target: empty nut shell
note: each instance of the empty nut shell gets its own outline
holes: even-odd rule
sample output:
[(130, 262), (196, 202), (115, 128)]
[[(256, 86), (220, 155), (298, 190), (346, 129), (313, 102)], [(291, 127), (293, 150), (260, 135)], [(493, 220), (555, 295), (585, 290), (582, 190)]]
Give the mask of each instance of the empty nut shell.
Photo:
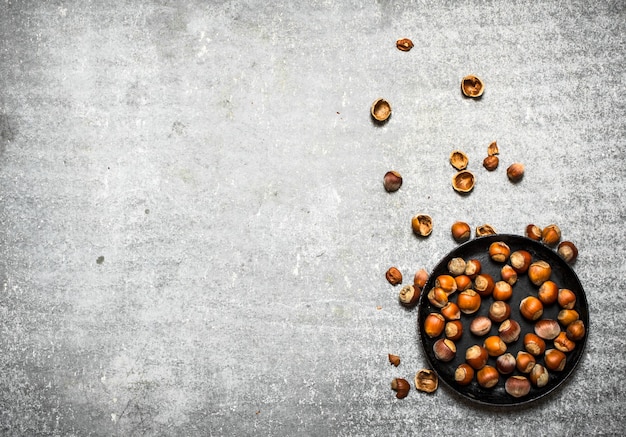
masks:
[(391, 383), (391, 387), (396, 393), (396, 398), (401, 399), (405, 398), (408, 394), (410, 390), (410, 385), (406, 379), (400, 378), (394, 378)]
[(391, 106), (384, 98), (380, 98), (375, 100), (371, 106), (370, 112), (372, 116), (376, 121), (381, 122), (385, 121), (390, 117), (391, 113)]
[(487, 224), (482, 225), (477, 227), (475, 232), (477, 237), (485, 236), (490, 235), (494, 235), (497, 233), (494, 227), (488, 224)]
[(420, 369), (416, 374), (414, 381), (416, 389), (424, 392), (431, 393), (437, 390), (438, 386), (438, 379), (437, 375), (433, 370), (427, 369)]
[(456, 150), (450, 153), (449, 160), (451, 165), (458, 170), (463, 170), (467, 167), (469, 160), (465, 153), (459, 150)]
[(396, 367), (398, 367), (400, 363), (400, 357), (397, 355), (392, 354), (388, 354), (388, 359), (390, 363)]
[(497, 144), (497, 141), (493, 141), (493, 142), (489, 144), (487, 151), (488, 156), (492, 156), (500, 154), (499, 153), (499, 148)]
[(383, 183), (384, 187), (387, 192), (394, 192), (399, 190), (403, 183), (403, 179), (399, 172), (392, 170), (384, 174)]
[(484, 85), (481, 79), (474, 75), (467, 75), (462, 79), (461, 84), (461, 88), (462, 92), (466, 97), (477, 98), (483, 95), (484, 89)]
[(414, 234), (421, 237), (425, 237), (429, 236), (432, 232), (433, 228), (433, 222), (432, 218), (428, 215), (424, 214), (418, 214), (413, 217), (411, 223)]
[(466, 170), (462, 170), (455, 174), (452, 179), (452, 185), (455, 191), (462, 193), (469, 193), (474, 188), (475, 182), (475, 177), (472, 172)]

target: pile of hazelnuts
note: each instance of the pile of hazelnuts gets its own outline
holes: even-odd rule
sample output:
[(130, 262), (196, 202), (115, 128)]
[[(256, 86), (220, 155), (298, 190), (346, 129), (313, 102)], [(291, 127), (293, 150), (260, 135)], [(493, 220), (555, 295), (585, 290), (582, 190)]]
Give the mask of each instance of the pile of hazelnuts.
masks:
[[(520, 398), (530, 394), (531, 387), (542, 388), (548, 384), (551, 372), (562, 372), (565, 368), (568, 355), (585, 336), (586, 328), (575, 308), (577, 296), (571, 289), (563, 288), (551, 280), (552, 268), (545, 260), (534, 260), (530, 252), (522, 249), (513, 251), (504, 241), (493, 241), (489, 247), (489, 259), (501, 266), (499, 279), (481, 271), (481, 262), (477, 259), (452, 258), (447, 265), (448, 272), (435, 277), (434, 285), (427, 293), (427, 297), (434, 310), (424, 318), (422, 329), (428, 338), (437, 339), (432, 345), (435, 358), (442, 362), (451, 362), (458, 354), (456, 343), (465, 333), (461, 315), (471, 316), (478, 312), (482, 305), (490, 302), (487, 315), (476, 315), (466, 326), (474, 337), (481, 340), (464, 351), (465, 360), (455, 368), (454, 379), (459, 386), (466, 386), (476, 381), (479, 386), (486, 389), (495, 387), (502, 378), (506, 378), (504, 386), (506, 392), (514, 398)], [(534, 329), (523, 334), (520, 323), (511, 316), (511, 308), (508, 302), (511, 298), (519, 275), (527, 275), (530, 282), (538, 289), (520, 300), (519, 313)], [(543, 318), (544, 307), (558, 304), (558, 315), (555, 319)], [(515, 355), (508, 350), (521, 339), (521, 347)], [(497, 334), (489, 335), (494, 324), (498, 324)], [(554, 229), (552, 224), (545, 233), (549, 236)]]

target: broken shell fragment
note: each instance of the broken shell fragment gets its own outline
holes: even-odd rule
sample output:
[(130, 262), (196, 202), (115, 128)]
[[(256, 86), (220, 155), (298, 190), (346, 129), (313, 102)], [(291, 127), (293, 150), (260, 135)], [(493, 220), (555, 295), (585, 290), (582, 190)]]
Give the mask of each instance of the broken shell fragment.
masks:
[(492, 141), (494, 142), (490, 143), (487, 150), (488, 156), (492, 156), (500, 154), (499, 153), (499, 149), (496, 141)]
[(430, 235), (432, 231), (433, 227), (433, 223), (432, 219), (429, 215), (423, 214), (418, 214), (412, 218), (412, 223), (411, 221), (413, 232), (420, 237), (426, 237)]
[(466, 97), (477, 98), (483, 94), (484, 90), (484, 85), (481, 79), (474, 75), (468, 75), (463, 78), (461, 82), (461, 89), (463, 93)]
[(456, 151), (451, 152), (449, 159), (452, 166), (458, 170), (464, 170), (468, 165), (469, 160), (467, 156), (464, 152), (458, 150), (454, 150)]
[(396, 41), (396, 46), (399, 50), (404, 51), (410, 51), (414, 46), (413, 42), (409, 39), (407, 38), (403, 38)]
[(420, 369), (416, 374), (414, 380), (416, 389), (424, 392), (431, 393), (437, 390), (438, 386), (438, 379), (437, 375), (433, 370), (427, 369)]
[(379, 98), (372, 104), (371, 109), (371, 114), (374, 119), (380, 122), (384, 122), (390, 117), (391, 113), (391, 106), (384, 98)]
[(494, 235), (497, 233), (494, 227), (488, 224), (483, 224), (485, 225), (477, 226), (475, 232), (477, 237), (480, 237), (490, 235)]
[(452, 179), (452, 185), (454, 189), (458, 192), (463, 193), (467, 193), (471, 191), (474, 187), (475, 183), (475, 176), (470, 171), (466, 170), (462, 170), (455, 174)]

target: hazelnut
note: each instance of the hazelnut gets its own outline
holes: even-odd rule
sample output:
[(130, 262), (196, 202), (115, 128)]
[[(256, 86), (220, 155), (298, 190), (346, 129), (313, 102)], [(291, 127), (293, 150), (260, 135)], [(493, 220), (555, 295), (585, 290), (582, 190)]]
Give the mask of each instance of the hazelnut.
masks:
[(583, 321), (579, 319), (574, 321), (567, 326), (566, 330), (566, 334), (569, 339), (573, 341), (578, 341), (584, 338), (585, 334), (585, 326)]
[(444, 362), (449, 362), (455, 357), (456, 353), (456, 346), (454, 342), (446, 338), (443, 338), (436, 341), (433, 345), (433, 351), (437, 359)]
[(426, 317), (424, 321), (424, 331), (428, 337), (432, 338), (437, 337), (443, 332), (446, 323), (444, 318), (441, 314), (437, 313), (429, 313)]
[(572, 309), (563, 309), (558, 313), (557, 318), (557, 319), (562, 326), (566, 327), (570, 324), (579, 319), (579, 314), (576, 310)]
[(499, 381), (499, 373), (496, 368), (490, 365), (486, 365), (478, 371), (476, 375), (478, 383), (481, 387), (487, 388), (491, 388), (495, 386)]
[(489, 255), (493, 261), (501, 263), (506, 261), (510, 255), (510, 249), (508, 245), (504, 242), (498, 241), (499, 242), (494, 242), (490, 244), (489, 251)]
[(406, 38), (401, 38), (403, 39), (398, 39), (396, 42), (396, 46), (398, 50), (406, 52), (411, 50), (414, 46), (413, 42), (410, 39)]
[(530, 280), (534, 285), (539, 286), (549, 279), (552, 271), (551, 266), (545, 261), (541, 260), (532, 263), (528, 269), (528, 275)]
[(455, 277), (455, 281), (457, 285), (457, 291), (463, 291), (468, 289), (472, 286), (472, 282), (470, 277), (464, 274)]
[(466, 265), (466, 263), (464, 259), (460, 257), (456, 257), (451, 259), (448, 263), (448, 271), (449, 271), (451, 275), (456, 276), (463, 274), (464, 274)]
[(494, 141), (490, 143), (487, 149), (487, 152), (488, 156), (492, 156), (500, 154), (499, 153), (499, 149), (497, 143), (497, 141)]
[(396, 285), (401, 283), (402, 281), (402, 275), (400, 271), (395, 267), (390, 267), (385, 274), (386, 278), (391, 285)]
[(499, 323), (504, 321), (509, 318), (511, 312), (509, 304), (503, 301), (495, 301), (490, 305), (489, 312), (489, 317), (493, 322)]
[(512, 319), (508, 319), (502, 322), (498, 330), (499, 335), (505, 343), (509, 344), (514, 342), (518, 340), (521, 334), (521, 327), (518, 322)]
[(474, 75), (468, 75), (462, 78), (461, 85), (461, 89), (463, 94), (467, 97), (476, 98), (481, 97), (484, 91), (484, 85), (481, 79)]
[(565, 353), (570, 352), (574, 350), (576, 345), (574, 341), (573, 341), (567, 337), (567, 333), (565, 331), (561, 331), (558, 335), (554, 340), (554, 347), (559, 350)]
[(507, 169), (507, 175), (510, 181), (512, 182), (516, 182), (520, 181), (523, 177), (524, 173), (524, 165), (520, 163), (515, 163), (510, 165)]
[(505, 382), (505, 391), (513, 397), (518, 398), (525, 396), (529, 394), (531, 388), (531, 384), (528, 378), (523, 376), (515, 375), (508, 378)]
[(523, 317), (531, 321), (534, 321), (540, 318), (543, 314), (543, 305), (539, 299), (533, 296), (528, 296), (520, 301), (520, 311)]
[(428, 292), (427, 297), (430, 303), (437, 308), (443, 308), (448, 302), (448, 295), (442, 288), (438, 287), (434, 287)]
[(394, 192), (400, 189), (402, 185), (403, 180), (401, 174), (396, 171), (389, 171), (384, 175), (383, 182), (384, 187), (387, 192)]
[(471, 235), (471, 230), (469, 224), (461, 221), (456, 221), (451, 227), (451, 232), (454, 239), (459, 243), (467, 241)]
[(477, 336), (483, 336), (487, 334), (491, 329), (492, 325), (492, 321), (486, 316), (476, 316), (470, 323), (470, 332)]
[(467, 155), (463, 152), (458, 150), (454, 150), (456, 151), (451, 152), (449, 159), (450, 162), (453, 167), (458, 170), (464, 170), (467, 166), (469, 161)]
[(542, 242), (549, 246), (554, 246), (560, 241), (561, 235), (561, 231), (559, 227), (555, 224), (550, 224), (543, 229), (542, 234)]
[(370, 109), (371, 115), (376, 121), (380, 122), (384, 122), (390, 117), (391, 113), (391, 106), (384, 98), (379, 98), (373, 102)]
[(463, 323), (459, 320), (453, 320), (446, 323), (444, 330), (446, 338), (450, 339), (452, 341), (458, 341), (462, 337), (463, 331)]
[(478, 293), (471, 289), (467, 289), (459, 293), (457, 300), (458, 307), (459, 307), (461, 312), (465, 314), (472, 314), (476, 312), (480, 309), (482, 299)]
[(494, 235), (497, 233), (495, 229), (491, 225), (487, 224), (483, 224), (485, 225), (478, 226), (475, 231), (477, 237), (492, 235)]
[(541, 319), (535, 323), (534, 328), (534, 332), (541, 338), (545, 340), (552, 340), (556, 338), (559, 334), (561, 330), (559, 323), (555, 320), (551, 319)]
[(526, 273), (530, 266), (532, 262), (532, 256), (529, 251), (523, 250), (517, 250), (510, 254), (509, 259), (512, 267), (518, 274), (522, 274)]
[(486, 338), (484, 342), (483, 346), (487, 351), (489, 356), (496, 357), (501, 355), (505, 353), (507, 349), (506, 343), (497, 335), (493, 335)]
[(455, 190), (460, 193), (468, 193), (474, 188), (475, 182), (475, 176), (470, 171), (466, 170), (462, 170), (455, 174), (452, 179), (452, 185)]
[(399, 296), (399, 300), (402, 305), (409, 307), (416, 305), (419, 299), (420, 294), (420, 290), (416, 288), (412, 285), (407, 284), (400, 289)]
[(572, 290), (568, 289), (559, 289), (558, 294), (557, 301), (560, 307), (566, 309), (573, 309), (575, 305), (576, 301), (576, 295)]
[(525, 351), (518, 351), (516, 358), (516, 369), (522, 373), (531, 373), (532, 369), (536, 363), (535, 357), (531, 354)]
[(454, 376), (455, 381), (460, 385), (464, 386), (470, 384), (474, 377), (475, 371), (470, 365), (466, 363), (462, 363), (456, 368)]
[(545, 305), (549, 305), (554, 303), (557, 301), (559, 288), (555, 282), (548, 280), (540, 285), (537, 296), (541, 302)]
[(508, 264), (506, 264), (502, 267), (501, 272), (501, 276), (502, 280), (512, 286), (513, 285), (517, 282), (518, 278), (518, 274), (512, 266)]
[(441, 307), (441, 313), (444, 317), (448, 321), (461, 319), (460, 318), (461, 316), (461, 312), (459, 307), (456, 303), (452, 302), (448, 302), (442, 309)]
[(429, 277), (429, 273), (424, 269), (422, 268), (417, 271), (414, 276), (414, 286), (422, 290), (428, 281)]
[(529, 224), (526, 228), (525, 235), (529, 238), (536, 241), (540, 241), (542, 236), (542, 229), (537, 226), (533, 224)]
[(422, 237), (426, 237), (430, 235), (432, 231), (433, 227), (433, 223), (432, 219), (429, 215), (423, 214), (418, 214), (413, 217), (411, 223), (413, 232), (418, 236)]
[(557, 371), (562, 371), (566, 364), (566, 355), (562, 352), (557, 349), (549, 349), (545, 351), (544, 360), (545, 366), (548, 370)]
[(435, 282), (435, 287), (440, 287), (449, 295), (455, 292), (457, 288), (456, 280), (450, 275), (443, 274), (436, 277)]
[(465, 274), (471, 278), (472, 279), (474, 279), (479, 273), (480, 275), (482, 265), (481, 264), (480, 260), (476, 259), (471, 259), (467, 261), (466, 265)]
[(492, 171), (496, 170), (499, 164), (499, 159), (496, 155), (492, 155), (484, 158), (483, 163), (482, 163), (484, 168), (488, 171)]
[(487, 362), (489, 357), (488, 352), (484, 347), (477, 345), (473, 345), (466, 350), (465, 359), (466, 361), (473, 369), (478, 370), (485, 366)]
[(508, 300), (512, 297), (513, 291), (512, 286), (507, 282), (503, 281), (499, 281), (495, 283), (492, 293), (493, 298), (498, 301), (504, 301)]
[(390, 363), (396, 367), (399, 366), (400, 362), (400, 357), (397, 355), (392, 354), (388, 354), (388, 359)]
[(549, 381), (549, 374), (546, 368), (540, 364), (536, 364), (533, 368), (530, 373), (529, 378), (532, 384), (539, 388), (545, 387)]
[(512, 354), (508, 352), (496, 358), (496, 368), (501, 374), (506, 375), (512, 373), (516, 368), (516, 359)]
[(495, 283), (491, 275), (486, 273), (478, 274), (474, 280), (474, 288), (478, 294), (482, 297), (487, 297), (491, 295), (495, 286)]
[(410, 390), (410, 385), (406, 379), (400, 378), (394, 378), (391, 383), (391, 387), (396, 393), (396, 398), (401, 399), (405, 398)]
[(417, 372), (414, 381), (416, 389), (423, 392), (431, 393), (437, 390), (438, 386), (438, 379), (437, 375), (433, 370), (427, 369), (422, 369)]
[(523, 341), (524, 347), (527, 352), (535, 356), (538, 356), (544, 353), (546, 346), (545, 341), (537, 335), (530, 332), (525, 334)]
[(573, 264), (576, 260), (578, 255), (578, 250), (572, 242), (568, 241), (563, 241), (558, 245), (557, 252), (565, 262), (569, 264)]

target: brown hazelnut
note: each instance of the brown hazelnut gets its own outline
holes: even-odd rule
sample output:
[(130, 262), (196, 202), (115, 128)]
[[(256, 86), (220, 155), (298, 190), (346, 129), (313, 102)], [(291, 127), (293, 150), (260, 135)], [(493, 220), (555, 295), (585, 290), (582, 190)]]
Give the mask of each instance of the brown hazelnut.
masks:
[(474, 75), (468, 75), (462, 78), (461, 85), (461, 89), (463, 94), (467, 97), (476, 98), (481, 97), (484, 91), (484, 85), (481, 79)]
[(429, 277), (429, 273), (424, 269), (422, 268), (417, 271), (414, 276), (414, 286), (422, 290), (428, 281)]
[(440, 287), (449, 295), (453, 293), (457, 290), (457, 285), (455, 279), (450, 275), (445, 274), (435, 277), (435, 287)]
[(463, 331), (463, 323), (459, 320), (453, 320), (446, 323), (444, 330), (446, 338), (450, 339), (452, 341), (458, 341), (462, 337)]
[(576, 295), (572, 290), (568, 289), (559, 289), (558, 294), (557, 301), (560, 307), (566, 309), (573, 309), (575, 305), (576, 301)]
[(496, 155), (492, 155), (484, 158), (483, 163), (482, 163), (484, 168), (488, 171), (492, 171), (496, 170), (499, 164), (499, 159)]
[(391, 365), (393, 365), (396, 367), (398, 367), (400, 363), (400, 357), (397, 355), (392, 354), (388, 354), (388, 359)]
[(499, 149), (497, 143), (497, 141), (494, 141), (490, 143), (487, 149), (487, 152), (488, 156), (492, 156), (500, 154), (499, 153)]
[(505, 243), (501, 241), (497, 241), (490, 244), (488, 252), (490, 257), (493, 261), (501, 263), (506, 261), (510, 255), (510, 250), (509, 246)]
[(531, 354), (525, 351), (518, 351), (516, 358), (516, 369), (522, 373), (530, 373), (532, 369), (536, 363), (536, 358)]
[(465, 359), (466, 361), (473, 369), (478, 370), (485, 366), (487, 362), (489, 357), (488, 352), (484, 347), (477, 345), (473, 345), (466, 350)]
[(541, 260), (532, 263), (528, 269), (528, 276), (530, 280), (534, 285), (539, 286), (549, 279), (552, 271), (551, 266), (545, 261)]
[(526, 273), (530, 266), (532, 262), (532, 256), (529, 251), (523, 250), (516, 250), (511, 254), (509, 259), (512, 267), (518, 274), (522, 274)]
[(542, 229), (537, 226), (533, 224), (529, 224), (526, 228), (525, 235), (529, 238), (536, 241), (540, 241), (542, 236)]
[(402, 305), (409, 307), (416, 305), (419, 299), (420, 294), (420, 290), (416, 288), (412, 285), (407, 284), (400, 289), (399, 296), (399, 300)]
[(437, 337), (442, 333), (445, 327), (446, 322), (444, 318), (441, 314), (437, 313), (429, 313), (424, 320), (424, 331), (428, 337), (432, 338)]
[(413, 217), (411, 223), (413, 232), (418, 236), (425, 237), (429, 236), (432, 232), (433, 227), (433, 223), (432, 219), (429, 215), (423, 214), (418, 214)]
[(565, 262), (569, 264), (573, 264), (576, 260), (578, 255), (578, 250), (572, 242), (568, 241), (563, 241), (558, 245), (557, 252)]
[(549, 349), (545, 351), (544, 360), (545, 366), (548, 370), (557, 371), (562, 371), (566, 364), (566, 355), (562, 352), (557, 349)]
[(537, 335), (530, 332), (525, 334), (523, 341), (524, 347), (527, 352), (535, 356), (539, 356), (539, 355), (543, 354), (546, 348), (546, 344), (544, 340)]
[(472, 172), (466, 170), (462, 170), (455, 174), (452, 179), (452, 185), (455, 190), (460, 193), (468, 193), (474, 188), (475, 182), (475, 177)]
[(476, 227), (475, 233), (477, 237), (492, 235), (494, 235), (497, 233), (494, 227), (488, 224), (485, 224), (480, 226)]
[(568, 338), (565, 331), (561, 331), (558, 336), (554, 340), (554, 347), (559, 350), (565, 353), (570, 352), (574, 350), (576, 346), (575, 342)]
[(534, 321), (540, 318), (543, 314), (543, 305), (539, 299), (533, 296), (528, 296), (520, 301), (520, 311), (523, 317), (531, 321)]
[(481, 273), (475, 277), (474, 282), (474, 287), (475, 291), (483, 297), (487, 297), (491, 295), (495, 286), (495, 283), (492, 276), (486, 273)]
[(410, 39), (406, 38), (401, 38), (403, 39), (398, 39), (396, 42), (396, 46), (398, 50), (406, 52), (411, 50), (414, 46), (413, 42)]
[(387, 192), (394, 192), (400, 189), (402, 185), (403, 179), (399, 172), (395, 171), (389, 171), (384, 175), (383, 182), (384, 187)]
[(558, 313), (557, 318), (557, 319), (562, 326), (566, 327), (570, 324), (579, 319), (579, 314), (576, 310), (572, 309), (563, 309)]
[(484, 342), (483, 346), (487, 351), (489, 356), (496, 357), (501, 355), (505, 353), (507, 349), (506, 343), (497, 335), (493, 335), (486, 338)]
[(487, 334), (491, 329), (492, 325), (492, 321), (486, 316), (475, 316), (470, 323), (470, 332), (477, 336), (483, 336)]
[(529, 378), (532, 384), (539, 388), (545, 387), (549, 381), (549, 374), (546, 368), (540, 364), (536, 364), (533, 368), (530, 373)]
[(508, 319), (502, 322), (498, 330), (499, 335), (505, 343), (509, 344), (514, 342), (518, 340), (521, 334), (521, 327), (518, 322), (512, 319)]
[(433, 351), (437, 359), (441, 361), (446, 362), (451, 361), (455, 357), (456, 353), (456, 346), (454, 342), (446, 338), (442, 338), (433, 343)]
[(449, 159), (450, 163), (455, 169), (460, 170), (464, 170), (467, 166), (469, 161), (467, 155), (463, 152), (458, 150), (454, 150), (456, 151), (451, 152)]
[(551, 319), (541, 319), (536, 322), (534, 326), (534, 332), (541, 338), (545, 340), (552, 340), (556, 338), (559, 334), (561, 330), (559, 323), (555, 320)]
[(470, 365), (466, 363), (462, 363), (456, 368), (454, 376), (455, 381), (460, 385), (464, 386), (469, 385), (472, 381), (474, 377), (475, 371)]
[(529, 394), (531, 388), (531, 384), (528, 378), (523, 376), (515, 375), (508, 378), (505, 382), (505, 391), (512, 396), (516, 398), (524, 397)]
[(387, 271), (385, 275), (388, 282), (392, 285), (396, 285), (401, 283), (402, 281), (402, 275), (400, 271), (395, 267), (390, 267)]
[(551, 280), (547, 280), (540, 286), (538, 292), (537, 296), (541, 302), (545, 305), (550, 305), (556, 302), (558, 297), (558, 291), (559, 289), (557, 284)]
[(427, 369), (420, 369), (416, 374), (414, 381), (416, 389), (423, 392), (431, 393), (437, 390), (438, 386), (438, 379), (437, 375), (433, 370)]
[(474, 279), (479, 273), (480, 275), (482, 265), (481, 264), (480, 260), (476, 259), (471, 259), (467, 261), (466, 265), (465, 274), (471, 278), (472, 279)]
[(454, 258), (453, 258), (449, 261), (447, 266), (449, 271), (451, 275), (456, 276), (463, 274), (464, 274), (466, 265), (466, 261), (462, 258), (460, 257), (456, 257)]
[(503, 281), (499, 281), (495, 283), (494, 288), (492, 292), (492, 296), (495, 300), (500, 301), (504, 301), (508, 300), (512, 297), (513, 291), (513, 287), (507, 282)]
[(451, 227), (451, 232), (454, 239), (459, 243), (467, 241), (471, 235), (471, 230), (469, 224), (461, 221), (456, 221)]
[(584, 338), (585, 334), (585, 326), (582, 320), (578, 319), (569, 324), (566, 329), (566, 334), (569, 339), (573, 341), (578, 341)]
[(509, 304), (503, 301), (493, 301), (489, 308), (489, 317), (493, 322), (499, 323), (504, 321), (509, 318), (511, 312)]
[(499, 373), (496, 368), (490, 365), (485, 365), (484, 367), (477, 371), (476, 375), (478, 383), (481, 387), (487, 388), (491, 388), (495, 386), (499, 381)]
[(455, 281), (457, 285), (457, 291), (463, 291), (468, 289), (472, 286), (472, 282), (470, 277), (464, 274), (455, 277)]
[(496, 368), (501, 374), (506, 375), (512, 373), (516, 368), (516, 359), (512, 354), (508, 352), (496, 358)]
[(405, 398), (408, 394), (410, 390), (410, 385), (406, 379), (400, 378), (394, 378), (391, 383), (391, 387), (396, 393), (396, 398), (401, 399)]
[(472, 314), (476, 312), (480, 309), (482, 299), (478, 293), (471, 289), (468, 289), (460, 292), (457, 298), (457, 303), (459, 308), (462, 313), (467, 314)]
[(443, 308), (448, 302), (448, 294), (442, 288), (438, 287), (434, 287), (428, 292), (427, 297), (430, 303), (437, 308)]
[(370, 109), (371, 115), (376, 121), (381, 122), (385, 122), (390, 116), (392, 111), (391, 106), (385, 99), (379, 98), (373, 102)]
[(561, 231), (559, 227), (555, 224), (551, 224), (547, 226), (542, 230), (542, 242), (549, 246), (554, 246), (560, 241), (561, 235)]
[(521, 180), (523, 178), (525, 169), (523, 164), (519, 163), (515, 163), (510, 165), (507, 169), (507, 175), (510, 181), (513, 182), (517, 182)]
[(518, 274), (512, 266), (508, 264), (506, 264), (502, 267), (501, 272), (501, 276), (502, 280), (512, 286), (513, 285), (517, 282), (518, 278)]
[(444, 317), (448, 321), (461, 319), (460, 318), (461, 316), (461, 312), (459, 307), (456, 303), (452, 302), (449, 301), (442, 309), (441, 307), (441, 313)]

